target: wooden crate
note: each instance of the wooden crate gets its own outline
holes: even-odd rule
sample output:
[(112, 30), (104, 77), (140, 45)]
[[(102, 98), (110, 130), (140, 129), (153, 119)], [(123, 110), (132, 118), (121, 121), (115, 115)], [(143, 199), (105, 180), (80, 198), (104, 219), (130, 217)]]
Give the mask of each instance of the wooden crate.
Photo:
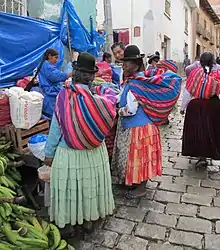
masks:
[(30, 137), (37, 134), (46, 134), (46, 136), (49, 132), (49, 122), (45, 120), (40, 120), (35, 126), (27, 130), (21, 129), (17, 129), (12, 125), (8, 125), (5, 127), (6, 133), (6, 137), (10, 139), (13, 143), (15, 152), (19, 153), (20, 154), (24, 154), (29, 152), (28, 145), (27, 146)]

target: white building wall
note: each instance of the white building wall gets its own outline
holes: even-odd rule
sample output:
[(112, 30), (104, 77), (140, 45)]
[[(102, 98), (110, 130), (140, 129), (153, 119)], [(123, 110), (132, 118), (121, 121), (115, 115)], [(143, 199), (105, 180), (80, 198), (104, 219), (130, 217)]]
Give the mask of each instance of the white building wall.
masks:
[[(129, 28), (130, 32), (130, 43), (138, 45), (140, 48), (146, 55), (154, 53), (156, 50), (161, 52), (162, 57), (164, 52), (160, 45), (164, 40), (164, 36), (170, 39), (167, 54), (169, 58), (178, 62), (182, 62), (184, 59), (184, 49), (185, 43), (188, 44), (188, 49), (189, 57), (192, 58), (191, 54), (192, 50), (192, 18), (191, 9), (188, 2), (195, 2), (192, 0), (171, 0), (171, 14), (170, 19), (164, 14), (165, 6), (165, 0), (111, 0), (112, 6), (113, 29), (118, 29)], [(97, 0), (97, 14), (98, 12), (97, 20), (98, 24), (103, 23), (104, 19), (103, 0)], [(188, 35), (185, 34), (185, 15), (184, 8), (188, 8), (188, 24), (189, 22), (188, 31)], [(133, 37), (133, 28), (136, 26), (140, 26), (141, 30), (141, 37)]]

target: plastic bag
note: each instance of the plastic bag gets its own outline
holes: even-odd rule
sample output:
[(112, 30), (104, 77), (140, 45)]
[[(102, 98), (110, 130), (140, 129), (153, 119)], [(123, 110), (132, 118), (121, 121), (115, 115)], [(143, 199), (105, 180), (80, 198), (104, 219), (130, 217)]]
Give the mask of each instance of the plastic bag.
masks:
[(44, 181), (45, 182), (49, 183), (50, 181), (50, 174), (51, 168), (49, 166), (43, 165), (42, 167), (38, 168), (38, 175), (39, 179)]
[(31, 92), (24, 91), (24, 89), (19, 87), (13, 87), (8, 90), (10, 107), (11, 118), (12, 122), (16, 129), (17, 128), (24, 129), (28, 129), (32, 127), (37, 124), (41, 117), (42, 112), (43, 100), (43, 95), (35, 91)]
[(44, 150), (47, 140), (48, 136), (43, 134), (38, 134), (31, 137), (30, 138), (28, 142), (28, 147), (34, 156), (42, 161), (45, 159), (45, 154)]

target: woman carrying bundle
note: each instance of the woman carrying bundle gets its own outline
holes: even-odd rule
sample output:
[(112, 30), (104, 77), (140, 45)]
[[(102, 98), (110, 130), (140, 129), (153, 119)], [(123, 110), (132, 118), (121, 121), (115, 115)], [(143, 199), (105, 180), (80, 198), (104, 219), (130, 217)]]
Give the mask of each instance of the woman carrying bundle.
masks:
[(182, 155), (200, 158), (196, 164), (196, 168), (207, 167), (208, 164), (206, 158), (210, 158), (220, 160), (220, 116), (218, 115), (220, 112), (220, 103), (219, 99), (220, 89), (220, 71), (217, 70), (215, 63), (214, 57), (212, 53), (207, 52), (202, 54), (200, 60), (200, 66), (192, 70), (186, 83), (181, 110), (182, 115), (186, 109), (186, 113), (184, 125), (182, 149)]
[(51, 198), (50, 215), (51, 221), (55, 220), (56, 224), (61, 228), (68, 224), (74, 225), (78, 223), (80, 225), (97, 220), (113, 213), (114, 205), (111, 183), (111, 178), (109, 162), (107, 150), (104, 141), (105, 137), (112, 128), (116, 114), (116, 96), (112, 90), (98, 86), (91, 89), (91, 85), (99, 68), (95, 64), (95, 58), (91, 55), (87, 53), (81, 53), (78, 58), (76, 63), (73, 67), (73, 83), (68, 86), (59, 93), (55, 107), (55, 113), (52, 120), (48, 141), (45, 150), (46, 155), (45, 164), (51, 166)]
[(142, 72), (144, 55), (141, 54), (137, 46), (131, 45), (126, 48), (124, 52), (123, 65), (124, 74), (127, 79), (124, 86), (120, 101), (119, 115), (119, 119), (113, 155), (112, 164), (113, 175), (119, 184), (123, 184), (127, 186), (134, 186), (135, 189), (126, 193), (126, 198), (133, 199), (141, 197), (146, 195), (146, 181), (155, 176), (162, 174), (162, 157), (160, 137), (158, 126), (166, 120), (177, 100), (180, 93), (181, 78), (175, 73), (170, 70), (176, 70), (176, 66), (171, 61), (161, 61), (161, 69), (155, 69)]

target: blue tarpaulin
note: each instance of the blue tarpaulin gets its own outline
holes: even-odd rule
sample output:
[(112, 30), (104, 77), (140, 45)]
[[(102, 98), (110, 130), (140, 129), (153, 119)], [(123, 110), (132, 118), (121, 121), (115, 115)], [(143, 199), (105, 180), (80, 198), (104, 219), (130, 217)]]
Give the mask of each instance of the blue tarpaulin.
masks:
[(29, 75), (32, 75), (34, 69), (38, 66), (43, 54), (47, 48), (51, 47), (57, 49), (60, 55), (58, 65), (58, 67), (61, 67), (64, 56), (64, 45), (68, 46), (68, 34), (67, 29), (69, 26), (71, 47), (79, 52), (87, 51), (96, 56), (104, 41), (104, 39), (94, 30), (88, 32), (82, 23), (75, 11), (73, 6), (69, 0), (65, 0), (63, 6), (61, 13), (60, 23), (38, 20), (26, 17), (19, 16), (1, 12), (0, 13), (0, 88), (9, 87), (15, 85), (15, 81)]

